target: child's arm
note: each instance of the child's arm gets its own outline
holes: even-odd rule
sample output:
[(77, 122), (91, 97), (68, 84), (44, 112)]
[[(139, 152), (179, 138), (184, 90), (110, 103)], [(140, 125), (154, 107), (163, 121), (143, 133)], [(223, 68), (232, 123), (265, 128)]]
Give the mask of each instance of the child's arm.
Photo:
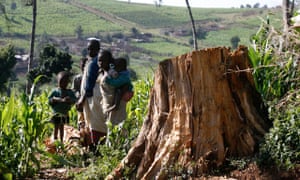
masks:
[(122, 75), (118, 74), (120, 75), (116, 78), (107, 78), (106, 77), (105, 82), (108, 84), (116, 88), (118, 88), (125, 84), (130, 83), (131, 81), (129, 76)]
[(52, 91), (49, 96), (48, 98), (48, 102), (50, 105), (54, 105), (55, 103), (60, 101), (59, 96), (56, 90), (52, 90)]
[(71, 97), (67, 96), (63, 98), (54, 96), (55, 97), (50, 98), (49, 101), (50, 104), (59, 103), (70, 103), (71, 101), (70, 102), (70, 98)]
[(74, 92), (70, 89), (68, 89), (68, 93), (67, 96), (63, 97), (64, 98), (56, 99), (60, 102), (71, 104), (75, 104), (77, 98), (76, 97)]
[(53, 91), (50, 95), (48, 99), (50, 105), (57, 103), (67, 103), (74, 104), (76, 101), (76, 97), (73, 91), (71, 90), (69, 90), (67, 96), (63, 97), (60, 97), (58, 93), (55, 91)]
[(68, 103), (73, 104), (75, 104), (77, 100), (77, 98), (74, 92), (70, 89), (69, 90), (69, 98)]

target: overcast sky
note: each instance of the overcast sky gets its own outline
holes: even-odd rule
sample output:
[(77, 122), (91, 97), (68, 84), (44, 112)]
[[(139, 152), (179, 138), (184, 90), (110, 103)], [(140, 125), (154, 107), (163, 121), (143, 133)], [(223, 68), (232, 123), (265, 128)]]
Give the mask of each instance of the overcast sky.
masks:
[[(221, 8), (228, 8), (235, 7), (239, 8), (241, 4), (242, 5), (250, 4), (252, 6), (257, 3), (260, 3), (260, 6), (268, 5), (266, 6), (270, 7), (274, 7), (282, 4), (282, 0), (189, 0), (189, 3), (191, 7), (199, 7), (208, 8), (212, 7)], [(162, 0), (162, 5), (182, 6), (186, 7), (186, 0)], [(157, 0), (130, 0), (132, 3), (135, 2), (141, 3), (154, 4), (155, 1), (159, 1)], [(120, 0), (123, 1), (129, 1), (127, 0)]]

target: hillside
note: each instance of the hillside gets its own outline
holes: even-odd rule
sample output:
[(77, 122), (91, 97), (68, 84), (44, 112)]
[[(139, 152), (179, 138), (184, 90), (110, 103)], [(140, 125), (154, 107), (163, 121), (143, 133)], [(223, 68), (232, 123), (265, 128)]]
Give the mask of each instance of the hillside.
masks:
[[(77, 62), (85, 47), (87, 37), (97, 37), (101, 39), (103, 48), (107, 48), (112, 50), (115, 56), (128, 55), (131, 61), (130, 66), (141, 76), (147, 72), (156, 67), (157, 62), (161, 60), (183, 54), (192, 50), (191, 39), (191, 30), (190, 19), (186, 8), (148, 5), (138, 4), (129, 4), (125, 2), (96, 0), (78, 0), (66, 1), (55, 0), (51, 1), (38, 1), (36, 51), (34, 52), (39, 52), (41, 45), (47, 43), (52, 43), (57, 45), (61, 49), (68, 49), (69, 53), (73, 56), (75, 63), (74, 71), (78, 71)], [(276, 27), (281, 17), (280, 13), (281, 9), (213, 9), (195, 8), (191, 7), (199, 36), (198, 40), (199, 48), (215, 47), (222, 46), (231, 47), (230, 39), (234, 36), (238, 36), (240, 40), (239, 44), (249, 45), (249, 39), (252, 34), (256, 33), (261, 23), (261, 19), (265, 19), (269, 15), (271, 24), (272, 22)], [(10, 42), (16, 46), (19, 54), (27, 54), (29, 51), (32, 13), (31, 7), (25, 6), (18, 0), (17, 5), (15, 9), (10, 8), (12, 4), (6, 3), (7, 14), (9, 21), (1, 17), (0, 24), (2, 30), (0, 44), (4, 45)], [(82, 31), (79, 38), (77, 37), (75, 31), (80, 26)]]
[[(1, 173), (14, 174), (34, 179), (104, 179), (121, 161), (129, 164), (113, 171), (118, 177), (121, 171), (129, 180), (132, 173), (131, 161), (141, 175), (146, 171), (151, 178), (166, 179), (150, 175), (162, 170), (162, 177), (169, 175), (175, 179), (228, 179), (300, 179), (299, 152), (299, 99), (299, 56), (297, 52), (299, 34), (289, 41), (282, 41), (283, 33), (270, 38), (270, 28), (257, 36), (257, 51), (246, 48), (250, 43), (250, 38), (259, 28), (262, 20), (269, 16), (270, 23), (279, 29), (281, 20), (281, 9), (214, 9), (192, 8), (198, 34), (199, 51), (192, 51), (191, 38), (191, 26), (186, 8), (147, 5), (103, 0), (42, 0), (38, 1), (37, 32), (34, 64), (40, 59), (38, 53), (46, 43), (51, 43), (61, 50), (69, 52), (74, 60), (73, 71), (78, 71), (78, 60), (86, 50), (87, 38), (94, 37), (101, 39), (102, 48), (111, 50), (115, 56), (128, 56), (130, 60), (130, 68), (134, 69), (141, 78), (156, 69), (154, 76), (134, 83), (135, 96), (128, 104), (128, 118), (123, 125), (125, 131), (118, 127), (111, 137), (113, 144), (99, 147), (95, 155), (79, 145), (81, 139), (79, 131), (73, 134), (78, 138), (69, 146), (44, 141), (52, 129), (48, 127), (51, 116), (48, 104), (48, 91), (44, 91), (31, 102), (24, 102), (27, 98), (12, 95), (7, 104), (2, 103), (1, 137)], [(15, 45), (18, 55), (24, 55), (24, 60), (20, 59), (15, 70), (19, 79), (16, 85), (22, 84), (27, 68), (26, 56), (29, 51), (31, 28), (31, 7), (22, 4), (23, 0), (6, 1), (5, 18), (0, 19), (0, 42), (1, 46), (11, 43)], [(75, 107), (71, 112), (70, 127), (65, 134), (70, 135), (77, 130), (77, 115)], [(53, 157), (41, 152), (41, 145), (53, 145), (55, 153)], [(259, 99), (264, 96), (269, 115), (255, 116), (263, 107)], [(237, 36), (240, 47), (234, 52), (230, 39)], [(262, 118), (273, 125), (274, 129), (269, 129), (256, 120)], [(295, 171), (282, 171), (278, 165), (288, 167), (296, 163)], [(263, 144), (260, 154), (251, 154), (258, 151), (260, 143), (265, 141), (269, 144)], [(280, 42), (287, 42), (287, 46), (281, 46)], [(120, 161), (128, 153), (128, 158)], [(54, 86), (54, 82), (46, 86)], [(254, 90), (254, 84), (259, 94)], [(74, 139), (71, 135), (68, 140)]]

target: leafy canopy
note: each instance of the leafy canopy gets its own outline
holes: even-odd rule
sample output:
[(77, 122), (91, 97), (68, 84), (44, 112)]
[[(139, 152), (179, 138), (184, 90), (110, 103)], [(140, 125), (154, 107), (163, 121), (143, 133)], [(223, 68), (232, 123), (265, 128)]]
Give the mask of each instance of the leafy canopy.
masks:
[(38, 76), (40, 75), (44, 75), (44, 78), (42, 78), (41, 83), (45, 83), (50, 82), (53, 74), (56, 74), (61, 71), (70, 71), (72, 68), (73, 60), (72, 62), (72, 57), (68, 53), (57, 50), (53, 45), (47, 44), (41, 51), (39, 57), (39, 62), (38, 66), (30, 70), (29, 73), (28, 77), (31, 82)]
[(5, 47), (0, 49), (0, 92), (2, 92), (6, 90), (7, 88), (7, 83), (10, 77), (12, 77), (13, 73), (13, 69), (17, 61), (16, 62), (14, 46), (10, 45), (9, 45)]

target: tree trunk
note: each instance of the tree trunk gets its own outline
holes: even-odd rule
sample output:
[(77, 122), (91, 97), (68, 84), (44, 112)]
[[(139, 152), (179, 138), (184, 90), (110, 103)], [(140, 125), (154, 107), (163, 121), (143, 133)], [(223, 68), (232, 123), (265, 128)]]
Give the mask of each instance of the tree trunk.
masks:
[(123, 176), (124, 170), (131, 166), (135, 171), (135, 179), (166, 179), (180, 175), (185, 172), (189, 177), (198, 177), (212, 168), (216, 168), (224, 163), (226, 157), (239, 157), (252, 155), (257, 149), (258, 143), (271, 125), (265, 122), (266, 114), (261, 110), (262, 104), (260, 100), (260, 96), (255, 90), (251, 73), (247, 69), (249, 65), (247, 49), (241, 46), (232, 54), (228, 48), (213, 48), (196, 51), (167, 60), (161, 62), (155, 75), (155, 79), (149, 103), (149, 112), (140, 131), (139, 135), (127, 155), (107, 179), (117, 179)]
[[(35, 36), (36, 22), (37, 6), (36, 0), (32, 0), (33, 16), (32, 25), (31, 42), (30, 47), (30, 51), (28, 63), (28, 68), (27, 72), (28, 74), (31, 69), (32, 64), (34, 56), (34, 48)], [(26, 88), (26, 92), (27, 94), (30, 93), (31, 85), (32, 81), (31, 83), (28, 79), (27, 81)]]
[(193, 38), (194, 50), (198, 50), (197, 38), (196, 34), (196, 30), (194, 21), (191, 9), (189, 3), (189, 2), (190, 1), (186, 0), (186, 3), (188, 10), (191, 21), (192, 26)]
[(283, 2), (282, 6), (283, 14), (283, 24), (284, 22), (283, 32), (287, 32), (288, 31), (290, 26), (292, 25), (291, 22), (291, 17), (293, 16), (294, 12), (294, 2), (295, 4), (294, 0), (292, 0), (290, 3), (290, 0), (284, 0), (281, 2)]

